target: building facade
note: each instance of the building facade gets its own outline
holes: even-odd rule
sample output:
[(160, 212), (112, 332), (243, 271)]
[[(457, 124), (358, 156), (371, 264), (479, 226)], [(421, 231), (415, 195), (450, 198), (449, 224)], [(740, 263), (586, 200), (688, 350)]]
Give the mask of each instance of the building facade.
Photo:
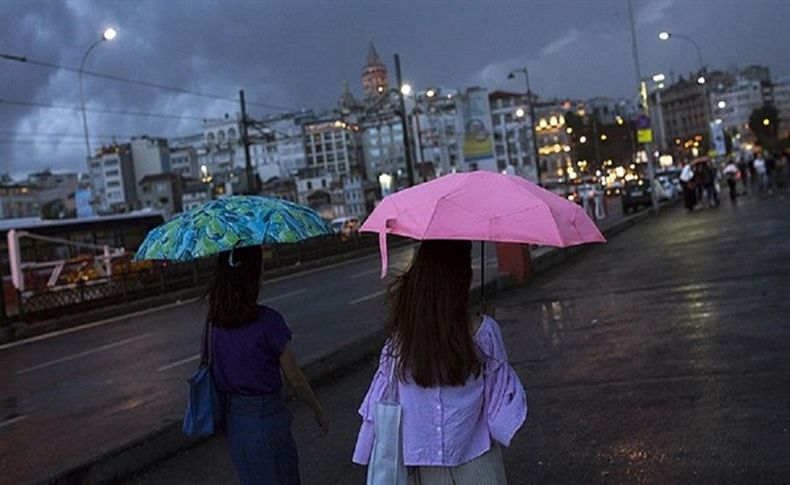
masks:
[(348, 123), (335, 117), (303, 123), (303, 138), (305, 145), (306, 168), (323, 170), (333, 177), (340, 178), (344, 176), (353, 174), (357, 175), (364, 174), (358, 133), (360, 129), (357, 125)]
[(709, 145), (709, 115), (708, 88), (703, 84), (697, 83), (697, 76), (691, 76), (690, 80), (681, 77), (674, 83), (662, 90), (661, 97), (661, 110), (667, 142), (674, 146), (677, 155), (685, 156), (702, 153), (706, 153)]
[(537, 173), (535, 169), (535, 164), (532, 134), (530, 126), (532, 121), (529, 114), (529, 101), (526, 94), (496, 91), (489, 94), (492, 120), (494, 145), (497, 169), (501, 171), (507, 171), (524, 176), (533, 182), (537, 180)]
[(136, 177), (131, 144), (116, 144), (108, 146), (104, 146), (98, 149), (96, 156), (91, 159), (90, 166), (90, 178), (93, 191), (92, 204), (98, 213), (128, 212), (138, 206), (136, 190)]
[(4, 178), (0, 183), (0, 219), (25, 218), (35, 217), (39, 216), (40, 208), (37, 188), (26, 183), (18, 183), (13, 181), (8, 178)]
[(194, 147), (189, 146), (187, 147), (175, 148), (171, 146), (170, 153), (171, 172), (186, 178), (196, 178), (200, 177), (200, 172), (198, 162), (198, 150)]
[(170, 150), (168, 146), (168, 140), (164, 138), (143, 136), (132, 138), (130, 145), (134, 168), (134, 173), (136, 177), (135, 184), (148, 175), (171, 172), (170, 155)]
[(140, 180), (139, 185), (138, 196), (141, 208), (150, 209), (162, 212), (167, 219), (178, 213), (182, 212), (183, 208), (182, 202), (183, 180), (180, 175), (173, 173), (160, 173), (162, 174), (147, 175)]

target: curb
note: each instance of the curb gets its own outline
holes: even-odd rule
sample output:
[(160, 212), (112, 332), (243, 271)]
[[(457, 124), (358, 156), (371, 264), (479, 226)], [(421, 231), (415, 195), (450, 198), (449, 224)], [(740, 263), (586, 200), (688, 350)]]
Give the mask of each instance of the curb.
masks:
[[(61, 473), (44, 482), (54, 484), (85, 484), (112, 483), (148, 468), (177, 453), (205, 442), (210, 438), (191, 439), (182, 434), (180, 421), (172, 421), (143, 437), (93, 458), (83, 464)], [(315, 387), (323, 386), (342, 376), (357, 365), (378, 354), (386, 337), (384, 329), (378, 328), (363, 336), (347, 341), (332, 351), (306, 357), (302, 368), (306, 376)], [(552, 248), (532, 259), (536, 274), (558, 266), (573, 256), (595, 246), (589, 245), (564, 248)], [(645, 211), (629, 216), (601, 231), (607, 239), (622, 232), (653, 215), (653, 211)], [(521, 286), (530, 282), (520, 283), (505, 274), (484, 284), (487, 295)], [(481, 286), (477, 284), (470, 292), (470, 301), (479, 301)], [(284, 393), (287, 399), (291, 393), (285, 388)], [(664, 206), (671, 206), (672, 201)]]

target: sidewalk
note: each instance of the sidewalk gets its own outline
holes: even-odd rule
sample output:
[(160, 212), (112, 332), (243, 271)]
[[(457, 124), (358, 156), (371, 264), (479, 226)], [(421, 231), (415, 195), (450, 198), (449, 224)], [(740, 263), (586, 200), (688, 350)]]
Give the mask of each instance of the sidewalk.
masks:
[[(727, 482), (781, 482), (790, 475), (790, 352), (790, 303), (784, 294), (790, 286), (790, 204), (769, 199), (745, 198), (737, 208), (726, 207), (687, 214), (675, 209), (645, 222), (563, 266), (543, 273), (530, 286), (504, 293), (496, 300), (496, 317), (502, 327), (513, 364), (527, 388), (530, 416), (505, 455), (510, 483), (646, 482), (650, 483)], [(318, 390), (318, 397), (334, 419), (330, 436), (319, 440), (305, 406), (292, 404), (304, 484), (364, 483), (365, 470), (350, 463), (359, 420), (356, 411), (376, 366), (372, 360), (334, 384)], [(159, 464), (128, 483), (236, 483), (223, 438), (215, 438)]]

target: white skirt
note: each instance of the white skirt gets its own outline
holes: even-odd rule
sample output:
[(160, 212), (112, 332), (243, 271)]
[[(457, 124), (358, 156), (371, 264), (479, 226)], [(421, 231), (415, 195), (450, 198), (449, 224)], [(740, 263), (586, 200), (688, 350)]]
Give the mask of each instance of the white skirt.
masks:
[(501, 448), (497, 443), (492, 441), (492, 446), (487, 452), (472, 460), (457, 466), (450, 467), (438, 466), (424, 466), (408, 467), (408, 485), (507, 485)]

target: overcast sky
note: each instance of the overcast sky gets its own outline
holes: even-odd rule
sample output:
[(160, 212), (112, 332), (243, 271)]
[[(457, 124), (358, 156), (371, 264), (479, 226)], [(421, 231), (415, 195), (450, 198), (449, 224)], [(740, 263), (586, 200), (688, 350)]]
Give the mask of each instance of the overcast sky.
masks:
[[(507, 81), (509, 70), (528, 65), (534, 90), (541, 96), (588, 98), (599, 95), (629, 97), (636, 86), (626, 0), (425, 1), (221, 1), (70, 1), (0, 0), (0, 51), (77, 68), (86, 48), (110, 25), (118, 29), (116, 40), (98, 46), (92, 53), (85, 69), (232, 97), (243, 87), (248, 99), (294, 109), (334, 107), (345, 79), (357, 96), (361, 94), (360, 75), (371, 40), (389, 67), (393, 82), (392, 54), (400, 53), (405, 79), (417, 88), (429, 85), (460, 87), (482, 85), (492, 89), (523, 90), (523, 80)], [(790, 75), (787, 49), (790, 44), (790, 0), (633, 0), (643, 76), (658, 72), (685, 74), (699, 66), (693, 46), (681, 39), (659, 42), (657, 32), (669, 30), (693, 36), (700, 46), (705, 63), (713, 69), (764, 63), (775, 78)], [(80, 114), (76, 112), (0, 104), (0, 170), (17, 176), (47, 167), (57, 170), (85, 170), (85, 152)], [(236, 104), (86, 77), (87, 107), (161, 113), (189, 117), (216, 117), (239, 110)], [(0, 60), (0, 99), (72, 106), (79, 106), (78, 81), (75, 73)], [(180, 135), (200, 131), (200, 121), (88, 113), (93, 147), (111, 135)], [(253, 116), (272, 112), (260, 107), (252, 107)]]

